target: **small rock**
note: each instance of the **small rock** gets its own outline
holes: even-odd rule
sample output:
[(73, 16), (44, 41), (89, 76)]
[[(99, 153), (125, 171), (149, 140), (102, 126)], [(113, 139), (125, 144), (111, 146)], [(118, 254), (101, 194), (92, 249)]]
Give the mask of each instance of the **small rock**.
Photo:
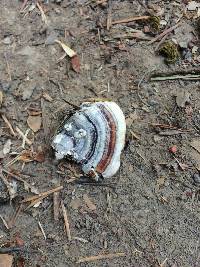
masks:
[(5, 92), (6, 92), (10, 89), (11, 85), (9, 82), (4, 81), (0, 81), (0, 88)]
[(193, 176), (193, 179), (196, 184), (200, 184), (200, 177), (199, 173), (195, 173)]
[(11, 38), (12, 37), (8, 36), (4, 38), (2, 42), (6, 45), (10, 45), (12, 42)]
[(199, 6), (200, 8), (200, 4), (195, 1), (193, 1), (189, 2), (189, 4), (187, 6), (187, 10), (190, 11), (195, 11)]

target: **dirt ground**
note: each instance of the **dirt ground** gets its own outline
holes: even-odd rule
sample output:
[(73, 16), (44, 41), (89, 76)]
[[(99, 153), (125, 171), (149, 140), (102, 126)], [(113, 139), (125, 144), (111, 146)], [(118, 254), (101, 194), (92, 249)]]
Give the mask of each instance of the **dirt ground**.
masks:
[[(0, 130), (0, 172), (4, 179), (0, 179), (0, 215), (8, 224), (8, 228), (0, 219), (0, 243), (2, 248), (22, 245), (19, 252), (10, 252), (14, 257), (14, 266), (20, 267), (25, 266), (44, 267), (80, 266), (181, 267), (200, 266), (200, 207), (199, 203), (200, 169), (200, 86), (198, 80), (175, 80), (151, 81), (150, 77), (161, 73), (165, 76), (175, 74), (186, 75), (189, 70), (197, 72), (200, 60), (198, 46), (198, 12), (187, 10), (188, 1), (119, 1), (88, 1), (84, 0), (40, 1), (39, 6), (35, 5), (36, 1), (28, 1), (23, 5), (23, 1), (13, 0), (0, 0), (0, 101), (1, 105)], [(122, 154), (120, 170), (115, 177), (103, 181), (101, 185), (82, 185), (72, 182), (74, 177), (80, 177), (81, 173), (73, 163), (64, 161), (57, 165), (50, 147), (50, 141), (55, 129), (65, 115), (74, 109), (62, 99), (78, 106), (87, 99), (111, 99), (119, 104), (127, 118), (127, 144)], [(72, 238), (69, 242), (64, 228), (63, 214), (60, 208), (59, 220), (54, 220), (54, 206), (52, 194), (42, 200), (39, 206), (26, 209), (30, 202), (20, 205), (21, 200), (36, 194), (28, 191), (23, 182), (15, 179), (14, 173), (42, 192), (63, 185), (60, 196), (66, 208)], [(187, 45), (181, 50), (180, 58), (174, 64), (167, 64), (164, 58), (155, 50), (159, 40), (150, 44), (149, 41), (169, 27), (176, 25), (179, 20), (182, 24), (167, 36), (167, 40), (172, 40), (179, 46)], [(157, 15), (162, 19), (160, 29), (151, 29), (151, 23), (147, 20), (110, 25), (109, 18), (113, 21), (143, 15)], [(58, 39), (72, 48), (77, 54), (80, 60), (80, 72), (73, 71), (69, 56), (63, 57), (64, 53), (61, 46), (53, 40)], [(28, 128), (27, 119), (34, 116), (37, 120), (38, 132), (29, 131), (27, 135), (29, 142), (22, 147), (23, 139), (16, 127), (26, 134)], [(77, 263), (80, 259), (92, 256), (103, 255), (114, 252), (113, 258)], [(29, 162), (24, 151), (40, 153), (40, 159)], [(12, 201), (10, 201), (6, 187), (12, 186), (14, 193)], [(40, 6), (45, 13), (47, 22), (42, 19)], [(38, 221), (42, 225), (46, 238), (39, 227)], [(14, 133), (9, 127), (6, 118), (13, 128)], [(133, 29), (138, 29), (137, 33), (133, 34)], [(16, 219), (14, 217), (20, 206)]]

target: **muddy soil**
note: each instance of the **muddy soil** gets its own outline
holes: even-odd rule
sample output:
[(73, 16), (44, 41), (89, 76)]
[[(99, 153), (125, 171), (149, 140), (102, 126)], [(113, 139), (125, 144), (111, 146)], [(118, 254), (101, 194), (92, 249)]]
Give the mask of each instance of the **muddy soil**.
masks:
[[(61, 209), (58, 220), (54, 220), (52, 195), (44, 199), (39, 206), (25, 209), (28, 203), (22, 207), (13, 225), (6, 229), (5, 224), (0, 219), (0, 242), (2, 248), (18, 236), (24, 241), (23, 249), (19, 252), (14, 252), (14, 266), (58, 266), (101, 266), (179, 267), (200, 266), (199, 242), (200, 238), (200, 207), (199, 203), (200, 169), (200, 88), (198, 80), (177, 80), (152, 82), (149, 77), (154, 73), (174, 74), (181, 71), (185, 73), (190, 69), (198, 69), (198, 51), (194, 57), (189, 46), (190, 59), (182, 57), (174, 64), (167, 64), (162, 56), (154, 51), (159, 42), (151, 43), (143, 38), (131, 38), (126, 36), (133, 28), (144, 32), (145, 25), (150, 28), (148, 21), (112, 25), (108, 31), (105, 24), (110, 11), (112, 21), (158, 12), (161, 18), (166, 20), (169, 27), (175, 25), (179, 19), (184, 25), (181, 31), (172, 32), (167, 38), (188, 44), (193, 39), (198, 38), (195, 14), (189, 13), (188, 17), (182, 16), (188, 1), (151, 1), (151, 7), (144, 1), (111, 1), (110, 8), (107, 2), (99, 4), (95, 1), (40, 1), (40, 5), (45, 13), (47, 21), (42, 20), (41, 11), (32, 1), (28, 1), (20, 13), (24, 1), (12, 0), (0, 0), (0, 89), (3, 94), (1, 112), (11, 124), (16, 134), (15, 137), (1, 115), (0, 122), (0, 167), (17, 174), (41, 192), (63, 185), (60, 195), (67, 210), (72, 239), (68, 242)], [(73, 111), (73, 107), (62, 99), (78, 106), (87, 99), (111, 99), (119, 104), (127, 118), (127, 144), (122, 154), (120, 171), (113, 178), (103, 181), (104, 185), (78, 185), (70, 180), (81, 175), (76, 165), (67, 161), (56, 164), (49, 144), (56, 127), (65, 115)], [(16, 194), (10, 203), (5, 184), (1, 181), (1, 194), (0, 215), (9, 223), (19, 206), (22, 199), (35, 194), (27, 191), (22, 182), (15, 180)], [(29, 115), (33, 113), (42, 117), (42, 124), (38, 132), (29, 131), (27, 136), (33, 144), (27, 144), (22, 148), (22, 138), (15, 128), (18, 127), (24, 134), (29, 128), (27, 121)], [(80, 59), (80, 73), (73, 71), (69, 57), (63, 57), (64, 52), (58, 43), (53, 42), (55, 38), (62, 41), (76, 51)], [(24, 151), (43, 151), (46, 160), (27, 162), (15, 159)], [(124, 256), (83, 263), (76, 263), (81, 258), (107, 253), (124, 253)], [(145, 36), (152, 39), (167, 27), (164, 23), (158, 32), (150, 31)], [(11, 148), (8, 154), (1, 155), (7, 139), (11, 140)], [(91, 208), (85, 200), (88, 196), (95, 206)], [(13, 182), (12, 175), (3, 174), (9, 182)], [(40, 221), (46, 235), (46, 239), (38, 226)], [(177, 150), (174, 154), (170, 148), (175, 146)], [(187, 99), (182, 96), (189, 93)], [(198, 39), (195, 44), (198, 49)]]

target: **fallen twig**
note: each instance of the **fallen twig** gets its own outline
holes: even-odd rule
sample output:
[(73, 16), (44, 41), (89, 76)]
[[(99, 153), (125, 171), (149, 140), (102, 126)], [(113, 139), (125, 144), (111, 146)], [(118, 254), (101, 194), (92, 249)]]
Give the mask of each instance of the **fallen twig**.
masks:
[(38, 224), (41, 231), (43, 235), (45, 240), (47, 239), (46, 235), (42, 226), (39, 220), (38, 223)]
[(38, 8), (40, 11), (43, 23), (44, 21), (47, 26), (48, 24), (47, 18), (40, 4), (37, 2), (36, 4)]
[(9, 229), (9, 227), (6, 221), (2, 216), (1, 214), (0, 217), (3, 223), (7, 230)]
[(66, 231), (68, 239), (70, 242), (72, 240), (71, 235), (69, 224), (67, 213), (66, 209), (64, 205), (63, 201), (61, 201), (61, 205), (64, 219)]
[(30, 129), (27, 130), (25, 134), (17, 127), (16, 128), (17, 133), (21, 136), (23, 140), (22, 144), (22, 148), (24, 148), (25, 144), (25, 141), (29, 146), (33, 144), (32, 143), (27, 137), (28, 133), (30, 130)]
[(184, 75), (179, 75), (163, 76), (157, 76), (151, 77), (151, 79), (149, 80), (154, 81), (159, 81), (174, 80), (180, 79), (185, 80), (200, 80), (200, 74), (188, 74)]
[(175, 29), (181, 25), (180, 21), (179, 23), (178, 23), (175, 25), (165, 30), (160, 34), (150, 41), (148, 44), (151, 44), (163, 38), (165, 35), (170, 33)]
[(46, 197), (51, 194), (57, 191), (59, 191), (63, 189), (63, 186), (59, 186), (55, 188), (41, 193), (36, 196), (29, 197), (21, 201), (21, 203), (24, 203), (36, 200), (42, 197)]
[(81, 258), (75, 263), (80, 263), (91, 262), (99, 260), (110, 259), (121, 257), (125, 257), (127, 255), (123, 252), (119, 252), (117, 253), (102, 254), (95, 256), (91, 256), (83, 258)]
[(119, 20), (115, 21), (112, 22), (112, 25), (124, 23), (132, 22), (133, 21), (146, 20), (150, 18), (150, 16), (136, 16), (138, 17), (133, 17)]
[(10, 130), (10, 131), (14, 137), (15, 135), (16, 137), (16, 134), (11, 124), (8, 120), (6, 116), (3, 114), (1, 114), (2, 118)]

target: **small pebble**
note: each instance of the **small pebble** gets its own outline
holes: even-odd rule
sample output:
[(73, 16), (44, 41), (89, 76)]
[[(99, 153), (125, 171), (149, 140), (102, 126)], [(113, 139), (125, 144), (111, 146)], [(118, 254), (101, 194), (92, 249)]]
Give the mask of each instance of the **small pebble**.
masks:
[(8, 36), (9, 37), (4, 38), (2, 42), (7, 45), (11, 44), (12, 42), (11, 38)]
[(196, 184), (200, 184), (200, 177), (199, 173), (195, 173), (193, 176), (193, 179)]

